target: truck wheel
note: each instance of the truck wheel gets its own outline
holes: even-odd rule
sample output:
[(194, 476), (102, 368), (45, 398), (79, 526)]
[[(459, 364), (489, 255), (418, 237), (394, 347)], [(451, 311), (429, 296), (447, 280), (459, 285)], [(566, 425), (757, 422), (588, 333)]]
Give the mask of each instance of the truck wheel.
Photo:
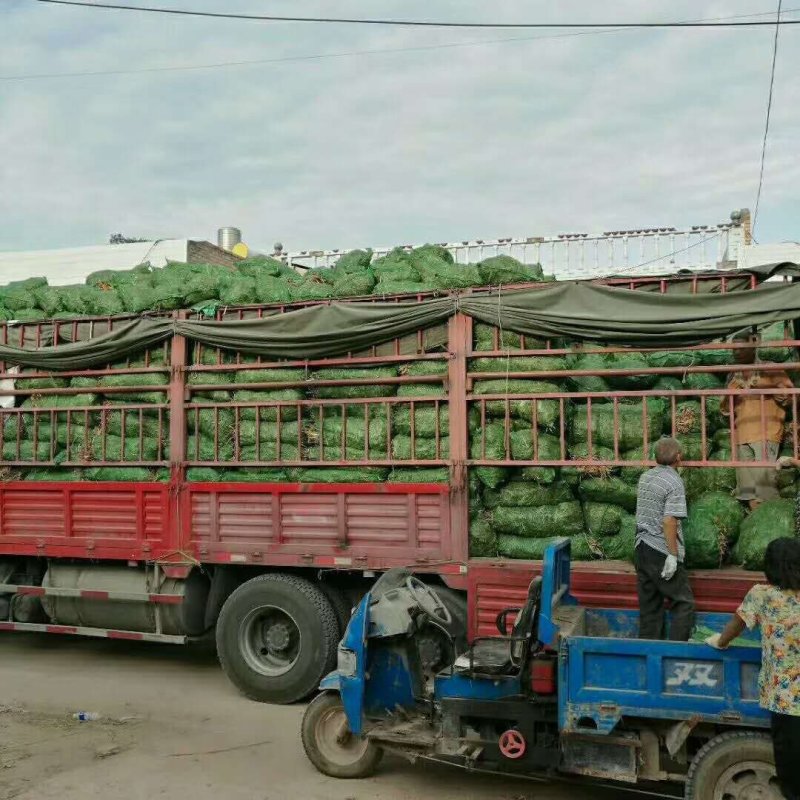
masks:
[(326, 596), (332, 607), (337, 620), (339, 631), (339, 641), (343, 637), (350, 620), (352, 608), (345, 594), (335, 586), (321, 582), (318, 586)]
[(332, 606), (319, 588), (305, 579), (283, 574), (265, 574), (252, 579), (238, 587), (226, 600), (219, 617), (216, 636), (218, 657), (225, 673), (241, 692), (250, 698), (261, 702), (290, 703), (302, 699), (315, 691), (322, 677), (334, 668), (339, 637), (337, 621)]
[(685, 791), (686, 800), (725, 800), (757, 798), (761, 800), (781, 800), (783, 796), (777, 784), (772, 743), (768, 735), (752, 732), (730, 732), (719, 735), (705, 744), (696, 755), (689, 768)]
[(365, 738), (353, 734), (348, 730), (347, 719), (338, 693), (326, 692), (315, 698), (307, 708), (302, 721), (301, 734), (304, 749), (309, 759), (320, 772), (328, 776), (338, 778), (363, 778), (373, 773), (383, 756), (383, 750)]
[(467, 650), (467, 607), (464, 595), (447, 587), (435, 586), (434, 590), (450, 612), (452, 619), (450, 625), (446, 626), (453, 642), (437, 628), (432, 625), (425, 625), (418, 636), (418, 646), (423, 669), (428, 674), (435, 674), (452, 664), (456, 657)]

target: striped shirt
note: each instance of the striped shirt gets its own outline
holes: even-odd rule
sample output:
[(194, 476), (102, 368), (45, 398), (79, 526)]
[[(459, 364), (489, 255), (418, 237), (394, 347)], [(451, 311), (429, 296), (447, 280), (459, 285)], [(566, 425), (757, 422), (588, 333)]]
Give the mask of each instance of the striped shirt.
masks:
[(658, 466), (643, 473), (638, 482), (636, 517), (636, 546), (642, 543), (667, 556), (669, 552), (663, 529), (663, 521), (665, 517), (675, 517), (678, 521), (678, 561), (683, 562), (685, 553), (681, 520), (687, 516), (685, 492), (682, 480), (674, 468), (667, 466)]

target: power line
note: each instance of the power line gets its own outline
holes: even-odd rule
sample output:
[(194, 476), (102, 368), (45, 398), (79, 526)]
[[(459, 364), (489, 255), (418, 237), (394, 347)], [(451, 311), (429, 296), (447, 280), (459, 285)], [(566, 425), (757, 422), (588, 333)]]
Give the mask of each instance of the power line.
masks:
[(775, 24), (775, 30), (769, 88), (761, 153), (758, 185), (754, 207), (752, 226), (752, 230), (754, 233), (757, 220), (762, 189), (765, 164), (765, 158), (770, 122), (773, 94), (781, 17), (782, 0), (778, 0), (777, 10)]
[(800, 20), (760, 21), (692, 22), (674, 22), (570, 23), (502, 23), (456, 22), (362, 18), (306, 17), (242, 14), (153, 7), (133, 6), (118, 4), (84, 2), (80, 0), (35, 0), (35, 2), (74, 7), (154, 13), (182, 16), (252, 21), (339, 24), (440, 28), (469, 28), (490, 29), (507, 28), (522, 29), (567, 29), (580, 28), (585, 29), (709, 28), (737, 28), (800, 24)]
[[(551, 40), (584, 36), (602, 35), (630, 30), (619, 28), (578, 31), (566, 33), (523, 37), (510, 37), (477, 41), (455, 42), (405, 47), (359, 50), (329, 53), (286, 56), (264, 59), (218, 62), (202, 64), (154, 67), (144, 67), (136, 69), (96, 70), (59, 73), (40, 73), (4, 76), (0, 75), (0, 80), (5, 82), (86, 77), (92, 77), (169, 72), (191, 71), (319, 60), (375, 55), (483, 46), (498, 44)], [(721, 17), (692, 20), (687, 22), (698, 22), (737, 19), (770, 15), (774, 12), (759, 12)], [(797, 13), (800, 8), (784, 9), (783, 14)]]

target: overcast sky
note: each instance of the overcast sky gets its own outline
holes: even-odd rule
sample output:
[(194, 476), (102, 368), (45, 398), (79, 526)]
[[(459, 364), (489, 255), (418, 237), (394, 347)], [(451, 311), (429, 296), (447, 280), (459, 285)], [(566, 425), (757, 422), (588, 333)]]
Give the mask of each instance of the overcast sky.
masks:
[[(0, 82), (0, 251), (105, 243), (110, 232), (152, 238), (182, 237), (214, 239), (217, 226), (237, 225), (251, 245), (268, 248), (277, 239), (293, 250), (724, 222), (733, 208), (754, 205), (774, 29), (633, 31), (553, 38), (558, 31), (432, 30), (240, 22), (58, 7), (22, 0), (0, 0), (0, 76), (177, 66), (484, 42), (480, 44), (190, 71)], [(576, 21), (677, 20), (775, 11), (775, 3), (758, 0), (547, 3), (539, 0), (457, 0), (158, 0), (162, 6), (258, 13), (359, 15), (477, 21)], [(782, 28), (764, 186), (757, 235), (762, 242), (800, 239), (800, 26)]]

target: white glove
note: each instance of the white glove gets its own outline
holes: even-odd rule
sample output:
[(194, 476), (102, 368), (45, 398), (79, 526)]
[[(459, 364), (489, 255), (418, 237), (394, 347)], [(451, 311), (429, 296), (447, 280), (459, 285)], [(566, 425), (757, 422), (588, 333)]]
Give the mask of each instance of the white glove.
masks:
[(661, 573), (661, 578), (668, 581), (674, 577), (678, 567), (678, 561), (676, 556), (670, 554), (666, 556), (664, 566)]
[(715, 633), (704, 640), (706, 644), (711, 647), (718, 650), (722, 650), (726, 648), (720, 647), (720, 643), (721, 634)]
[(779, 470), (785, 468), (790, 468), (794, 466), (795, 461), (792, 457), (786, 456), (781, 456), (776, 463), (776, 469)]

